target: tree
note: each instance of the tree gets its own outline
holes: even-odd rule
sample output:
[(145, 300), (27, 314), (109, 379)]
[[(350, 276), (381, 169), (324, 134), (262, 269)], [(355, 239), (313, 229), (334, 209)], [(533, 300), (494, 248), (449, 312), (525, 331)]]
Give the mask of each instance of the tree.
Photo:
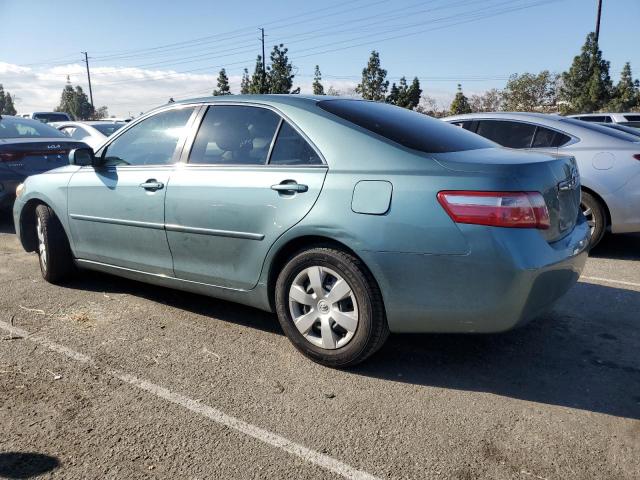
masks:
[(413, 110), (419, 104), (422, 91), (417, 77), (414, 78), (411, 85), (409, 86), (405, 77), (402, 76), (397, 87), (395, 83), (393, 83), (389, 94), (386, 98), (386, 102), (405, 108)]
[(291, 93), (293, 79), (295, 75), (293, 73), (293, 67), (289, 61), (287, 54), (289, 50), (281, 44), (279, 45), (274, 45), (273, 49), (270, 55), (271, 63), (267, 76), (268, 84), (268, 92), (275, 94), (287, 94)]
[(341, 95), (339, 91), (332, 86), (329, 86), (327, 93), (327, 95), (332, 96), (339, 96)]
[(250, 92), (250, 88), (251, 82), (249, 74), (247, 68), (244, 68), (242, 78), (241, 80), (240, 91), (241, 94), (249, 94)]
[(458, 90), (451, 104), (450, 108), (450, 112), (452, 115), (470, 113), (472, 112), (471, 107), (467, 98), (463, 93), (461, 84), (458, 84)]
[(356, 92), (358, 93), (365, 99), (377, 101), (384, 101), (386, 93), (388, 89), (389, 83), (386, 79), (387, 71), (381, 68), (379, 54), (376, 50), (372, 51), (367, 65), (363, 70), (361, 83), (357, 85)]
[(6, 94), (2, 84), (0, 84), (0, 114), (7, 115), (14, 115), (17, 113), (14, 105), (12, 96), (7, 90)]
[(93, 106), (90, 102), (87, 95), (83, 91), (82, 87), (76, 85), (75, 90), (76, 119), (83, 120), (88, 120), (92, 118), (95, 114), (95, 110)]
[(548, 71), (544, 70), (538, 74), (524, 73), (520, 75), (516, 74), (511, 75), (502, 93), (503, 99), (502, 110), (513, 111), (555, 111), (557, 102), (557, 85), (559, 76)]
[(587, 37), (580, 54), (575, 57), (569, 70), (562, 73), (562, 84), (559, 91), (559, 98), (562, 102), (561, 109), (563, 113), (584, 113), (596, 111), (604, 108), (610, 100), (612, 89), (612, 84), (609, 72), (610, 63), (602, 58), (602, 53), (595, 39), (595, 35), (592, 31)]
[(80, 86), (76, 86), (74, 89), (70, 82), (69, 76), (67, 78), (67, 82), (63, 90), (60, 103), (54, 110), (58, 112), (64, 112), (70, 115), (73, 120), (87, 120), (92, 118), (95, 112), (94, 108), (89, 101), (89, 99)]
[(472, 95), (470, 98), (470, 105), (473, 112), (495, 112), (502, 109), (503, 100), (503, 96), (502, 92), (494, 88), (485, 92), (481, 95)]
[(100, 106), (96, 111), (93, 117), (96, 120), (108, 118), (109, 117), (108, 108), (107, 106)]
[(626, 112), (640, 107), (640, 81), (633, 79), (630, 63), (626, 62), (621, 73), (620, 79), (613, 92), (613, 97), (608, 107), (609, 110), (622, 112)]
[(316, 65), (315, 68), (314, 76), (314, 80), (312, 85), (313, 89), (313, 94), (316, 95), (325, 95), (324, 88), (321, 82), (322, 78), (320, 70), (318, 65)]
[(224, 68), (222, 68), (219, 73), (217, 81), (217, 87), (219, 88), (213, 90), (212, 95), (214, 96), (229, 95), (231, 94), (230, 90), (229, 81), (228, 77)]
[(440, 108), (436, 99), (427, 95), (423, 95), (420, 99), (419, 105), (415, 109), (417, 112), (438, 118), (442, 117), (447, 116), (448, 112), (445, 108)]
[(263, 67), (263, 63), (262, 56), (258, 54), (256, 61), (255, 69), (250, 81), (249, 86), (249, 93), (254, 94), (259, 94), (268, 93), (268, 87)]

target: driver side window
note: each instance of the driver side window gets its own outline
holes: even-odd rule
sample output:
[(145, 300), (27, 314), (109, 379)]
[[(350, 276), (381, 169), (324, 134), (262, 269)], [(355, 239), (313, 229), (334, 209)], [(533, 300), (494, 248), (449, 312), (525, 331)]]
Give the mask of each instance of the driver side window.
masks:
[(194, 108), (189, 106), (188, 108), (177, 108), (161, 112), (146, 119), (129, 129), (109, 144), (103, 154), (104, 165), (109, 166), (138, 165), (165, 165), (174, 163), (178, 160), (175, 154), (177, 143), (183, 135)]

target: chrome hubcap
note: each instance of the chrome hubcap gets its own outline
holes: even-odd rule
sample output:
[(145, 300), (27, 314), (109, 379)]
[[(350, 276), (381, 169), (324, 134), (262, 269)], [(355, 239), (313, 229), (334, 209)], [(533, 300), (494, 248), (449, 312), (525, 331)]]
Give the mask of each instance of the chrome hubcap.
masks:
[(307, 340), (316, 346), (327, 349), (337, 349), (347, 344), (353, 337), (357, 328), (359, 319), (356, 299), (349, 284), (337, 273), (329, 268), (318, 266), (313, 266), (305, 269), (296, 276), (290, 288), (289, 295), (289, 304), (290, 312), (296, 327)]
[(46, 252), (46, 248), (42, 225), (40, 218), (37, 218), (37, 223), (36, 228), (37, 226), (38, 247), (39, 257), (42, 268), (46, 271), (47, 265)]
[(596, 227), (596, 221), (591, 208), (590, 208), (582, 202), (580, 206), (582, 211), (582, 212), (585, 217), (590, 228), (590, 234), (593, 235), (593, 233)]

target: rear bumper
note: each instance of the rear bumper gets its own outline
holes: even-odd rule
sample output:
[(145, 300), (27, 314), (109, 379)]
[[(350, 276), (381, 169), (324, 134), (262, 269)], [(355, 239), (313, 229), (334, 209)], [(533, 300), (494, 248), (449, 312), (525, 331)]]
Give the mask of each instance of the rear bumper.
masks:
[(358, 252), (371, 268), (381, 287), (390, 330), (396, 332), (484, 333), (505, 331), (523, 324), (541, 314), (577, 282), (587, 258), (588, 232), (586, 223), (582, 217), (570, 235), (552, 244), (545, 242), (538, 231), (529, 229), (509, 229), (468, 225), (460, 225), (471, 246), (470, 253), (463, 255), (430, 255), (372, 252)]

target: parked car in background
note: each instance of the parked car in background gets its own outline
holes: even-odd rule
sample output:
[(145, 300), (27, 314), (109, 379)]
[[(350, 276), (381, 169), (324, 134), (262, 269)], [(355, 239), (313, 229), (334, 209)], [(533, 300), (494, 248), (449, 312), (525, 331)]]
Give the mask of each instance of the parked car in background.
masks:
[(10, 208), (13, 204), (17, 186), (29, 176), (67, 165), (69, 165), (68, 152), (73, 149), (86, 147), (85, 143), (73, 141), (57, 130), (37, 120), (32, 120), (19, 117), (2, 115), (0, 119), (0, 210)]
[(567, 116), (570, 118), (574, 118), (588, 122), (601, 123), (610, 123), (624, 125), (636, 128), (640, 128), (640, 113), (594, 113), (590, 114), (579, 114)]
[(582, 187), (582, 209), (591, 227), (593, 247), (599, 242), (608, 229), (613, 233), (640, 232), (640, 139), (636, 136), (590, 122), (555, 115), (532, 113), (502, 113), (479, 113), (448, 117), (444, 120), (492, 140), (506, 147), (551, 153), (567, 154), (576, 157), (580, 172)]
[(33, 112), (19, 115), (20, 117), (25, 118), (31, 119), (38, 120), (44, 123), (54, 122), (61, 121), (70, 121), (71, 117), (67, 113), (61, 112)]
[(104, 121), (85, 121), (81, 122), (54, 122), (50, 124), (69, 137), (85, 143), (96, 151), (106, 140), (112, 134), (126, 124), (124, 122)]
[(276, 312), (285, 333), (297, 348), (314, 361), (342, 368), (360, 362), (376, 351), (392, 332), (496, 332), (513, 328), (540, 314), (576, 282), (586, 260), (589, 230), (579, 207), (580, 185), (573, 157), (513, 151), (430, 117), (384, 103), (294, 95), (232, 96), (171, 103), (148, 113), (118, 131), (94, 154), (88, 149), (71, 152), (71, 166), (26, 179), (14, 208), (15, 229), (26, 251), (38, 251), (43, 278), (55, 284), (70, 273), (74, 265), (229, 300)]
[(630, 127), (625, 125), (614, 123), (597, 123), (597, 124), (620, 131), (633, 135), (640, 138), (640, 128)]

